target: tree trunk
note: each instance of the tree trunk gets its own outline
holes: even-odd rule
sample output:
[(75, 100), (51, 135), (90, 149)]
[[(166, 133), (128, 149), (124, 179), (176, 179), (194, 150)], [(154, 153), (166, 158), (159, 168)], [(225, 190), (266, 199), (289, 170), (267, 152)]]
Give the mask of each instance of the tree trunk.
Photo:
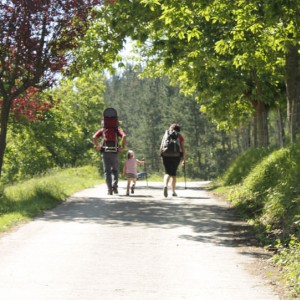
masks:
[(3, 97), (3, 101), (1, 109), (0, 122), (0, 178), (2, 174), (2, 169), (4, 160), (4, 156), (6, 147), (6, 142), (8, 125), (9, 115), (10, 109), (12, 102), (8, 97)]
[(257, 128), (256, 115), (254, 115), (252, 119), (251, 123), (253, 130), (252, 128), (253, 144), (254, 148), (257, 148), (258, 146), (258, 137), (257, 130), (258, 132)]
[[(242, 148), (240, 142), (240, 135), (241, 137), (240, 132), (241, 131), (243, 130), (239, 128), (235, 130), (235, 136), (236, 146), (239, 154), (240, 153), (242, 152)], [(243, 140), (243, 137), (242, 138)]]
[(254, 106), (255, 112), (255, 116), (254, 118), (257, 130), (257, 146), (260, 147), (267, 147), (269, 144), (268, 121), (267, 123), (267, 112), (268, 112), (266, 104), (260, 101), (253, 100), (252, 102)]
[(281, 149), (284, 145), (284, 137), (285, 135), (284, 130), (283, 119), (282, 114), (280, 108), (278, 108), (278, 112), (277, 116), (278, 116), (277, 120), (277, 124), (278, 140), (278, 145)]
[(242, 128), (242, 151), (245, 151), (250, 148), (251, 144), (250, 133), (250, 124)]
[(300, 84), (299, 67), (299, 53), (298, 55), (299, 46), (297, 45), (295, 46), (291, 45), (288, 50), (286, 54), (285, 75), (286, 80), (287, 100), (287, 109), (288, 127), (291, 143), (295, 142), (297, 134), (300, 134), (300, 93), (299, 88)]

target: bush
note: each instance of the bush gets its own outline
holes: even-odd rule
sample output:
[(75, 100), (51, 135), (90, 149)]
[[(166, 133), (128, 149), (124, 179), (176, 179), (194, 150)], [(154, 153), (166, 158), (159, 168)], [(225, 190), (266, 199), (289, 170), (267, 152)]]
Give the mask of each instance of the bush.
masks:
[[(285, 148), (269, 152), (263, 149), (251, 150), (237, 159), (226, 174), (223, 183), (228, 184), (237, 183), (233, 186), (231, 186), (228, 198), (247, 220), (257, 228), (258, 236), (264, 244), (271, 243), (271, 246), (277, 243), (276, 247), (278, 252), (274, 258), (277, 263), (282, 266), (287, 281), (293, 288), (296, 294), (300, 294), (300, 227), (300, 187), (299, 183), (300, 173), (300, 143), (296, 143)], [(237, 180), (237, 176), (241, 176), (241, 181)], [(257, 155), (253, 159), (251, 155)]]
[(293, 236), (287, 248), (278, 241), (277, 247), (278, 253), (273, 257), (273, 261), (282, 268), (285, 280), (288, 285), (292, 287), (296, 295), (300, 295), (300, 242)]
[(226, 186), (229, 185), (234, 185), (240, 183), (251, 171), (263, 158), (269, 154), (270, 154), (271, 150), (267, 148), (250, 148), (250, 149), (242, 154), (235, 159), (224, 175), (222, 179), (222, 184)]
[(299, 145), (294, 145), (287, 148), (274, 151), (263, 159), (252, 170), (239, 185), (234, 188), (230, 194), (230, 199), (241, 211), (247, 218), (254, 219), (257, 224), (265, 227), (270, 232), (279, 234), (281, 238), (285, 238), (292, 234), (299, 235), (299, 226), (297, 222), (300, 218), (299, 201), (300, 189), (298, 185), (298, 179), (300, 175), (300, 154), (298, 149)]

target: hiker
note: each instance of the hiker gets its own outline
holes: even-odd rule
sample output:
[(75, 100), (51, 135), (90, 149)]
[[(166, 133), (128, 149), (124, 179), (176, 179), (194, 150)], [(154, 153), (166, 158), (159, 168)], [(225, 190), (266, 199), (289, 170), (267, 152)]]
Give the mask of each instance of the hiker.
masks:
[(168, 197), (168, 185), (171, 178), (171, 184), (172, 196), (177, 196), (175, 189), (176, 187), (176, 178), (177, 170), (182, 158), (182, 165), (184, 169), (186, 161), (186, 154), (184, 144), (184, 139), (180, 132), (180, 127), (178, 123), (173, 123), (165, 133), (162, 139), (160, 150), (162, 158), (165, 171), (163, 193), (165, 197)]
[[(124, 150), (126, 143), (126, 135), (122, 129), (118, 125), (117, 112), (113, 108), (109, 108), (104, 111), (103, 115), (103, 119), (101, 123), (102, 127), (93, 135), (93, 142), (97, 150), (101, 151), (103, 162), (104, 173), (107, 187), (108, 189), (108, 195), (118, 194), (118, 188), (119, 166), (119, 152), (122, 152)], [(118, 142), (121, 137), (120, 143)]]
[(132, 181), (131, 190), (132, 195), (134, 192), (137, 176), (137, 165), (144, 165), (145, 161), (141, 161), (135, 158), (135, 154), (134, 151), (130, 150), (127, 153), (127, 158), (124, 164), (123, 169), (123, 176), (127, 178), (127, 187), (126, 196), (129, 196), (130, 185)]

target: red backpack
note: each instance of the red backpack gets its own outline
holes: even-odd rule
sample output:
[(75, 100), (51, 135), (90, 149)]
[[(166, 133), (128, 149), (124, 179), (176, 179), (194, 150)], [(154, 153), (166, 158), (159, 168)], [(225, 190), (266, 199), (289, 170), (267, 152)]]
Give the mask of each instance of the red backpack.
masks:
[(117, 111), (113, 108), (108, 108), (104, 110), (103, 115), (104, 126), (103, 127), (103, 139), (102, 148), (104, 152), (117, 152), (118, 150), (118, 118)]

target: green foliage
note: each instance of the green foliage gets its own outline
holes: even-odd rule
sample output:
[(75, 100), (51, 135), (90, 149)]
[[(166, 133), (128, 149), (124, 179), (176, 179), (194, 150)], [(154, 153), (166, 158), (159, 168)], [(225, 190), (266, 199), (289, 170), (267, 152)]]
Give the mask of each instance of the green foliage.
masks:
[(295, 295), (300, 295), (300, 241), (293, 237), (292, 237), (287, 248), (285, 245), (283, 245), (279, 240), (276, 246), (278, 253), (273, 257), (273, 261), (282, 268), (284, 277), (286, 282), (289, 286), (293, 288)]
[(93, 147), (91, 140), (94, 133), (100, 124), (101, 117), (104, 106), (103, 100), (104, 86), (104, 79), (101, 74), (91, 73), (72, 80), (67, 80), (61, 81), (60, 86), (52, 90), (51, 94), (54, 99), (61, 99), (58, 105), (43, 123), (35, 124), (38, 126), (30, 128), (34, 135), (48, 150), (51, 153), (56, 164), (61, 167), (67, 165), (74, 166), (84, 164), (90, 160), (89, 152), (87, 151)]
[(300, 190), (298, 180), (300, 173), (300, 155), (299, 144), (295, 144), (285, 148), (274, 151), (262, 159), (240, 183), (239, 185), (234, 187), (230, 195), (230, 200), (249, 218), (253, 219), (254, 223), (259, 226), (263, 226), (270, 237), (279, 237), (287, 240), (292, 233), (298, 238), (300, 238), (300, 196)]
[(45, 92), (45, 97), (51, 97), (57, 102), (55, 106), (45, 114), (43, 119), (35, 122), (22, 124), (14, 124), (8, 134), (7, 152), (5, 158), (2, 181), (9, 182), (27, 178), (36, 174), (42, 173), (54, 167), (78, 166), (86, 164), (99, 164), (100, 157), (93, 148), (92, 136), (99, 126), (104, 105), (103, 99), (104, 87), (104, 80), (101, 74), (91, 72), (75, 79), (65, 79), (60, 82), (60, 85), (51, 90)]
[[(264, 244), (276, 249), (277, 253), (274, 257), (274, 261), (282, 267), (285, 279), (296, 295), (300, 295), (300, 264), (300, 189), (299, 185), (300, 171), (300, 142), (278, 150), (252, 149), (237, 158), (229, 169), (224, 178), (224, 182), (237, 184), (232, 186), (228, 186), (220, 193), (226, 193), (228, 198), (246, 219), (257, 229), (258, 236)], [(237, 179), (241, 176), (241, 180)]]
[[(221, 0), (211, 1), (163, 1), (135, 0), (116, 3), (99, 9), (98, 20), (92, 27), (93, 37), (82, 43), (82, 49), (78, 50), (88, 66), (96, 66), (104, 60), (107, 52), (116, 57), (115, 53), (119, 50), (126, 37), (130, 37), (141, 50), (141, 56), (145, 58), (145, 67), (142, 73), (155, 77), (164, 74), (179, 85), (183, 92), (190, 95), (195, 95), (202, 108), (219, 127), (226, 130), (234, 128), (249, 121), (253, 113), (252, 100), (264, 102), (271, 106), (275, 105), (281, 94), (278, 86), (283, 83), (283, 72), (282, 63), (283, 53), (274, 47), (276, 39), (281, 35), (280, 45), (284, 40), (281, 30), (275, 30), (282, 14), (286, 19), (286, 9), (276, 11), (276, 18), (271, 18), (272, 5), (259, 3), (255, 1), (234, 1), (225, 3)], [(90, 46), (91, 41), (109, 42), (94, 48), (96, 53), (100, 49), (100, 59), (95, 55), (88, 55), (84, 54), (86, 47)], [(289, 18), (294, 19), (295, 6), (290, 7)], [(111, 61), (112, 57), (108, 57), (106, 61)]]
[(222, 177), (222, 184), (226, 186), (229, 185), (234, 185), (242, 182), (248, 175), (255, 166), (266, 156), (270, 154), (271, 150), (267, 148), (250, 148), (237, 157), (235, 159)]
[(34, 217), (46, 210), (54, 207), (58, 204), (77, 191), (90, 187), (99, 181), (99, 176), (95, 167), (83, 167), (77, 168), (53, 171), (42, 177), (38, 178), (33, 178), (17, 184), (5, 187), (0, 198), (0, 231), (6, 231), (17, 223), (25, 221)]
[(20, 127), (15, 127), (15, 130), (8, 133), (8, 143), (6, 151), (5, 164), (4, 162), (3, 171), (2, 182), (13, 182), (21, 179), (24, 180), (24, 179), (44, 172), (49, 169), (53, 168), (55, 165), (50, 153), (46, 148), (41, 145), (39, 141), (32, 136), (29, 131), (23, 128), (22, 135), (20, 132), (22, 127), (18, 126)]

